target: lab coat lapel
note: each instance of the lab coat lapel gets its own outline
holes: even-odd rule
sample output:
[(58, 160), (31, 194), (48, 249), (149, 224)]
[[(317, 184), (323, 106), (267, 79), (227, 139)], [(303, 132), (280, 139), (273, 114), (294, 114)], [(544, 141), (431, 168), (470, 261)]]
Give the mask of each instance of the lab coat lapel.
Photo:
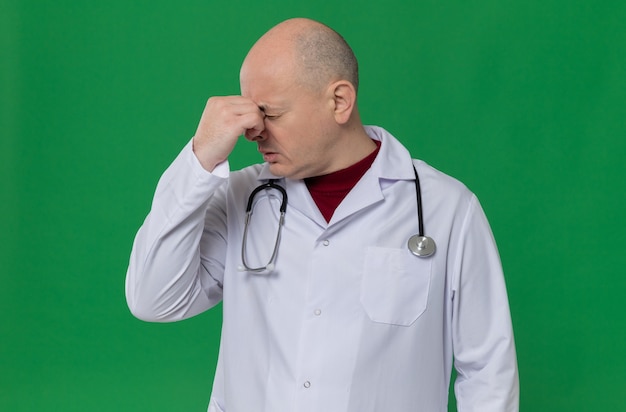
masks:
[(322, 228), (327, 228), (327, 223), (314, 201), (303, 180), (296, 180), (284, 179), (289, 197), (289, 206), (298, 211)]
[(399, 180), (413, 180), (414, 176), (412, 159), (409, 152), (390, 134), (381, 128), (366, 126), (366, 131), (371, 138), (382, 141), (379, 153), (370, 168), (350, 192), (336, 210), (329, 224), (333, 225), (346, 218), (374, 204), (384, 200), (383, 185)]
[(339, 205), (335, 211), (329, 223), (331, 226), (346, 218), (370, 206), (383, 200), (384, 198), (379, 182), (379, 178), (375, 174), (367, 172), (357, 183)]

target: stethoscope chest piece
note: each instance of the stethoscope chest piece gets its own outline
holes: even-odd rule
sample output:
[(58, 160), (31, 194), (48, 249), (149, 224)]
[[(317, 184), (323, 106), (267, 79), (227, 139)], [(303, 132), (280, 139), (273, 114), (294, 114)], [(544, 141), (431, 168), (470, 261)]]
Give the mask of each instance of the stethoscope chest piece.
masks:
[(414, 256), (423, 257), (428, 257), (434, 254), (436, 248), (435, 243), (433, 239), (427, 236), (417, 235), (412, 235), (408, 241), (408, 248)]

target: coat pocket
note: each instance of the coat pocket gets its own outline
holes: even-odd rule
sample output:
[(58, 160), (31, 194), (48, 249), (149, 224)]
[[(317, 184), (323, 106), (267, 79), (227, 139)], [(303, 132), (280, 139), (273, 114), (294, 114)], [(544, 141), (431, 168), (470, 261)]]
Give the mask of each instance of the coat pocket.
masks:
[(361, 302), (370, 319), (375, 322), (404, 326), (409, 326), (414, 323), (425, 310), (427, 306), (431, 275), (432, 259), (416, 257), (405, 249), (400, 249), (376, 247), (369, 247), (366, 253), (365, 264), (361, 288)]

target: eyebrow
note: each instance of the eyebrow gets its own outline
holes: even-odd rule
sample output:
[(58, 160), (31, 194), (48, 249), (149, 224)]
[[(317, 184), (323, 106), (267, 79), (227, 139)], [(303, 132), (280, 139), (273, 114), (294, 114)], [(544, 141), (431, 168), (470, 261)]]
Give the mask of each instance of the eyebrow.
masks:
[(281, 110), (278, 106), (274, 106), (267, 104), (259, 104), (258, 107), (266, 116), (268, 112), (270, 113), (275, 112), (273, 113), (277, 113), (281, 112)]
[(267, 104), (259, 104), (258, 106), (261, 111), (264, 112), (264, 113), (268, 111), (277, 110), (277, 108), (278, 107)]

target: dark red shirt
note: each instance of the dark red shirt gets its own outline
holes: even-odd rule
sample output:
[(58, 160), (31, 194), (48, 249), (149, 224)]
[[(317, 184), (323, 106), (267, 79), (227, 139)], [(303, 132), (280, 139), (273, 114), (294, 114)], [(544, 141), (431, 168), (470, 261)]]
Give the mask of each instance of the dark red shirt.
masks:
[(314, 201), (327, 222), (329, 222), (335, 210), (350, 191), (356, 184), (370, 167), (379, 152), (381, 141), (374, 140), (377, 147), (372, 153), (360, 161), (347, 168), (325, 175), (303, 179)]

